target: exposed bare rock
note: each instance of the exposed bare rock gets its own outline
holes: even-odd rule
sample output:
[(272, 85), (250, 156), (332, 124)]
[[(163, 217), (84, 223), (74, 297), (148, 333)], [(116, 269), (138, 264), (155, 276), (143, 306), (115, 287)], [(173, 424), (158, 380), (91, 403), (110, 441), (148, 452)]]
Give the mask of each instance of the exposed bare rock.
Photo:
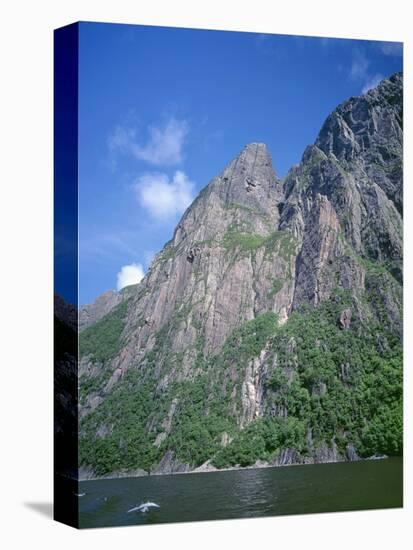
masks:
[(213, 465), (209, 459), (208, 461), (207, 461), (198, 467), (193, 470), (194, 473), (206, 472), (210, 472), (217, 471), (217, 468), (214, 466)]
[(262, 349), (260, 356), (255, 358), (247, 367), (245, 373), (241, 391), (242, 415), (240, 422), (240, 426), (243, 427), (262, 415), (263, 406), (264, 378), (266, 374), (266, 349)]
[(221, 441), (220, 443), (222, 447), (226, 447), (230, 442), (231, 444), (232, 438), (225, 432), (223, 432), (221, 437)]
[(336, 213), (331, 203), (326, 196), (317, 194), (313, 205), (309, 213), (308, 229), (305, 234), (301, 250), (297, 260), (296, 281), (294, 303), (298, 304), (305, 300), (309, 301), (315, 305), (328, 298), (335, 283), (331, 276), (332, 266), (337, 254), (339, 221)]
[(151, 474), (164, 474), (181, 473), (185, 473), (191, 470), (190, 465), (181, 463), (180, 461), (174, 459), (174, 452), (169, 450), (165, 454), (155, 468), (151, 470)]
[[(355, 412), (352, 389), (363, 377), (363, 358), (345, 342), (353, 336), (361, 349), (363, 334), (368, 336), (369, 353), (375, 346), (383, 355), (402, 341), (402, 75), (394, 75), (366, 94), (343, 103), (327, 118), (315, 143), (306, 148), (299, 165), (292, 167), (283, 181), (276, 176), (266, 144), (250, 143), (204, 188), (183, 215), (170, 240), (156, 256), (141, 283), (117, 293), (111, 290), (80, 310), (80, 330), (105, 325), (94, 349), (88, 340), (79, 367), (81, 386), (81, 437), (101, 436), (101, 442), (117, 446), (122, 460), (151, 465), (152, 473), (171, 473), (211, 469), (216, 456), (228, 456), (251, 427), (258, 426), (258, 439), (276, 438), (278, 447), (260, 454), (258, 464), (251, 450), (229, 463), (281, 465), (356, 460), (365, 428), (364, 410)], [(295, 323), (309, 312), (326, 311), (325, 316), (298, 330)], [(325, 412), (338, 390), (347, 396), (342, 410)], [(343, 417), (360, 423), (359, 440), (341, 424)], [(332, 335), (332, 344), (344, 347), (331, 349), (325, 335)], [(127, 430), (116, 407), (126, 414)], [(307, 326), (312, 335), (311, 343), (305, 340)], [(316, 420), (306, 421), (310, 409)], [(317, 424), (326, 419), (324, 431)], [(108, 339), (107, 326), (114, 328)], [(134, 447), (139, 440), (143, 452)], [(399, 357), (397, 349), (390, 364)], [(273, 431), (265, 425), (269, 418)], [(340, 435), (332, 436), (332, 426)]]
[(95, 474), (94, 473), (93, 468), (82, 465), (79, 468), (78, 474), (78, 478), (80, 481), (93, 479), (95, 478)]
[(96, 434), (97, 437), (99, 438), (103, 438), (108, 436), (111, 434), (111, 430), (107, 425), (103, 424), (101, 424)]
[(363, 96), (350, 99), (339, 106), (327, 119), (316, 142), (317, 146), (327, 154), (332, 155), (344, 163), (351, 163), (355, 160), (362, 163), (365, 168), (369, 178), (377, 183), (401, 213), (402, 209), (402, 162), (403, 118), (403, 96), (402, 75), (398, 73), (389, 78), (384, 80), (376, 87)]
[(123, 297), (122, 293), (120, 293), (110, 290), (101, 295), (91, 304), (82, 306), (79, 311), (79, 331), (81, 331), (97, 322), (106, 315), (117, 305), (122, 301)]
[(314, 463), (323, 463), (338, 462), (345, 461), (346, 458), (339, 451), (334, 441), (331, 442), (331, 447), (325, 444), (321, 446), (316, 447), (313, 452), (313, 457)]
[(346, 308), (341, 314), (339, 320), (340, 328), (344, 330), (350, 328), (351, 319), (352, 315), (352, 311), (350, 308)]
[(272, 465), (275, 466), (283, 466), (296, 464), (300, 464), (304, 463), (304, 459), (296, 449), (284, 448), (277, 457), (273, 460)]
[(162, 424), (163, 431), (158, 434), (155, 440), (154, 445), (157, 447), (159, 447), (163, 441), (169, 434), (171, 429), (173, 417), (175, 413), (179, 400), (176, 398), (172, 400), (168, 414)]
[(123, 373), (121, 368), (116, 368), (110, 378), (104, 389), (105, 394), (106, 393), (110, 392), (110, 391), (113, 387), (121, 378)]
[(360, 458), (356, 451), (353, 444), (348, 444), (346, 447), (346, 455), (347, 459), (351, 461), (355, 461), (360, 460)]

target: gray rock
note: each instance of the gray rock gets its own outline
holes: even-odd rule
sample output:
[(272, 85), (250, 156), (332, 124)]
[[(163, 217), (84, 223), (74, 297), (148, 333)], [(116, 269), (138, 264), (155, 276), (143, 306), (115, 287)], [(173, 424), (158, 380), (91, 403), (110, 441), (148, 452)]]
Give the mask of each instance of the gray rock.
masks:
[(349, 461), (356, 461), (360, 460), (360, 458), (356, 451), (356, 450), (353, 444), (347, 444), (346, 449), (346, 456)]
[(350, 328), (351, 318), (352, 314), (352, 310), (350, 308), (346, 308), (341, 314), (340, 316), (339, 323), (341, 329), (345, 330)]
[(192, 470), (191, 469), (190, 465), (186, 464), (174, 459), (174, 451), (168, 450), (164, 455), (159, 463), (152, 469), (150, 473), (156, 475), (165, 474), (182, 473), (186, 473)]
[(82, 306), (79, 311), (79, 332), (94, 324), (106, 315), (117, 305), (123, 300), (123, 294), (110, 290), (99, 296), (92, 304)]
[[(127, 296), (128, 300), (120, 349), (105, 365), (98, 365), (85, 356), (80, 363), (82, 380), (99, 385), (103, 368), (110, 369), (110, 374), (80, 409), (82, 418), (92, 413), (113, 393), (131, 369), (138, 373), (140, 382), (129, 386), (131, 396), (152, 377), (156, 380), (152, 399), (162, 403), (162, 408), (151, 413), (145, 425), (146, 434), (161, 457), (151, 473), (173, 473), (190, 471), (195, 465), (181, 463), (170, 442), (180, 410), (184, 412), (189, 401), (171, 393), (171, 389), (191, 382), (202, 374), (206, 379), (204, 416), (210, 414), (208, 399), (220, 390), (228, 397), (230, 413), (239, 431), (263, 416), (288, 418), (291, 412), (285, 402), (275, 405), (267, 386), (269, 374), (278, 368), (279, 349), (270, 354), (271, 340), (246, 364), (239, 364), (235, 345), (233, 359), (227, 371), (205, 370), (205, 360), (218, 354), (233, 331), (264, 313), (276, 313), (279, 324), (287, 322), (291, 314), (305, 304), (315, 307), (334, 298), (334, 291), (344, 290), (352, 297), (352, 304), (333, 322), (349, 332), (386, 312), (396, 337), (402, 338), (402, 75), (394, 75), (363, 96), (345, 101), (327, 118), (314, 145), (307, 147), (299, 164), (291, 169), (283, 182), (276, 176), (267, 147), (261, 143), (248, 144), (201, 192), (182, 217), (171, 239), (155, 257), (148, 272), (140, 284), (119, 293), (109, 291), (80, 311), (80, 330), (90, 326), (106, 315)], [(307, 433), (309, 455), (304, 457), (295, 449), (283, 448), (273, 463), (277, 465), (355, 460), (358, 451), (349, 443), (344, 456), (332, 441), (315, 444), (311, 425)], [(286, 393), (293, 382), (299, 363), (296, 338), (291, 338), (286, 347), (288, 359), (282, 368)], [(353, 366), (344, 361), (336, 375), (348, 385)], [(327, 393), (326, 383), (316, 381), (312, 389), (314, 395), (322, 399)], [(230, 444), (231, 437), (225, 432), (215, 440), (221, 448)], [(362, 299), (365, 290), (377, 296), (377, 304)], [(98, 432), (104, 435), (108, 422), (100, 418)], [(202, 467), (210, 467), (209, 458)]]
[(276, 466), (283, 466), (296, 464), (300, 464), (304, 463), (304, 460), (296, 449), (289, 448), (285, 448), (280, 451), (278, 456), (272, 461), (271, 465)]

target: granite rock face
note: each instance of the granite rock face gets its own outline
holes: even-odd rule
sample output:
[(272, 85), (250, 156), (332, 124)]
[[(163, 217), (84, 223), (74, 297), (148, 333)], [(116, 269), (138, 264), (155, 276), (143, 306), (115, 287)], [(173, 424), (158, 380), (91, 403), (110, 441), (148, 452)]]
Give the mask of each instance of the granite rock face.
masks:
[[(396, 339), (402, 337), (402, 75), (396, 74), (365, 95), (345, 101), (327, 118), (314, 145), (307, 147), (299, 164), (291, 169), (283, 181), (276, 176), (267, 146), (261, 143), (248, 144), (225, 169), (205, 187), (184, 214), (171, 239), (156, 256), (141, 283), (120, 293), (109, 291), (80, 311), (80, 328), (85, 338), (95, 338), (104, 322), (108, 326), (121, 316), (122, 325), (117, 344), (105, 359), (96, 360), (93, 353), (84, 354), (81, 361), (81, 389), (85, 388), (81, 406), (83, 437), (110, 437), (119, 450), (126, 444), (107, 405), (119, 395), (119, 400), (149, 387), (150, 400), (160, 405), (149, 409), (146, 417), (139, 420), (150, 446), (158, 450), (148, 469), (158, 472), (186, 471), (202, 464), (179, 461), (173, 427), (185, 407), (185, 398), (176, 390), (201, 380), (207, 397), (203, 410), (207, 417), (212, 407), (212, 396), (222, 390), (232, 403), (228, 412), (240, 431), (263, 416), (286, 418), (291, 414), (287, 406), (271, 405), (267, 381), (279, 364), (269, 336), (255, 355), (241, 365), (226, 356), (233, 335), (264, 315), (272, 315), (279, 327), (287, 324), (292, 314), (304, 306), (316, 308), (332, 299), (338, 289), (352, 299), (351, 307), (343, 307), (334, 324), (343, 332), (376, 319), (385, 311)], [(297, 450), (286, 446), (272, 463), (277, 464), (339, 460), (358, 456), (352, 442), (340, 453), (329, 440), (313, 448), (311, 457), (303, 458)], [(296, 338), (291, 338), (284, 349), (290, 358), (289, 367), (282, 370), (289, 385), (298, 366)], [(211, 366), (221, 353), (226, 370)], [(327, 385), (321, 381), (314, 393), (323, 396), (327, 391)], [(224, 432), (230, 442), (235, 434), (222, 431), (216, 439), (222, 441)], [(374, 293), (377, 300), (367, 302), (363, 296)], [(144, 466), (136, 462), (131, 470)], [(213, 456), (203, 456), (204, 463)]]
[(96, 300), (91, 304), (82, 306), (79, 311), (79, 330), (81, 331), (94, 324), (106, 315), (117, 305), (122, 301), (123, 295), (124, 294), (110, 290), (97, 297)]
[[(273, 278), (284, 279), (287, 272), (293, 268), (290, 261), (282, 261), (274, 271), (275, 250), (270, 250), (270, 242), (277, 229), (279, 216), (277, 206), (282, 196), (282, 187), (273, 170), (270, 156), (264, 144), (250, 144), (202, 192), (185, 214), (176, 229), (173, 238), (153, 261), (149, 273), (141, 286), (145, 295), (136, 302), (135, 316), (147, 320), (139, 335), (138, 347), (144, 347), (156, 331), (160, 329), (181, 311), (187, 309), (192, 311), (178, 327), (174, 340), (173, 352), (181, 352), (193, 344), (197, 336), (196, 325), (201, 323), (205, 329), (205, 352), (219, 348), (230, 333), (241, 321), (251, 319), (261, 312), (271, 310), (278, 311), (288, 308), (288, 299), (282, 299), (275, 293), (269, 297)], [(291, 295), (292, 289), (286, 284), (280, 291), (285, 295)]]
[(345, 166), (350, 167), (350, 171), (354, 171), (354, 161), (356, 161), (358, 171), (364, 168), (367, 178), (380, 187), (401, 213), (402, 211), (402, 168), (403, 108), (403, 89), (402, 74), (398, 73), (383, 81), (376, 87), (361, 97), (353, 98), (339, 106), (327, 119), (316, 142), (316, 146), (327, 154), (333, 155)]
[(280, 226), (292, 230), (299, 240), (300, 247), (294, 305), (306, 300), (317, 302), (328, 297), (336, 270), (340, 285), (346, 288), (361, 288), (364, 284), (363, 270), (357, 265), (357, 255), (369, 260), (389, 263), (392, 273), (401, 281), (402, 239), (402, 76), (398, 74), (381, 83), (377, 88), (358, 98), (352, 98), (338, 107), (327, 119), (323, 126), (314, 146), (307, 147), (299, 166), (292, 169), (285, 180), (286, 204)]

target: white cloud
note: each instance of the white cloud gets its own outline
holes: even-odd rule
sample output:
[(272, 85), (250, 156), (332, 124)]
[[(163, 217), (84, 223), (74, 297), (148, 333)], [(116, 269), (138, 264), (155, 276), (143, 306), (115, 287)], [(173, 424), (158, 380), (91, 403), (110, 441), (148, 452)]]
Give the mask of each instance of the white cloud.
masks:
[(379, 44), (379, 48), (381, 52), (385, 55), (390, 56), (402, 56), (403, 54), (403, 43), (399, 42), (380, 42)]
[(356, 50), (353, 58), (352, 65), (350, 71), (350, 77), (353, 79), (358, 80), (367, 78), (368, 74), (368, 70), (370, 63), (369, 61), (363, 52), (359, 50)]
[(182, 152), (185, 140), (188, 133), (188, 123), (184, 120), (178, 120), (172, 117), (162, 127), (152, 126), (148, 128), (149, 137), (146, 143), (139, 143), (137, 139), (137, 129), (118, 126), (108, 142), (109, 148), (113, 151), (119, 150), (124, 153), (129, 154), (140, 160), (142, 160), (154, 165), (172, 165), (182, 163)]
[(134, 129), (118, 125), (113, 134), (109, 137), (108, 141), (108, 145), (110, 150), (114, 151), (118, 149), (125, 153), (130, 152), (130, 148), (134, 141), (135, 140), (136, 132)]
[(134, 186), (138, 202), (143, 207), (155, 218), (159, 220), (167, 220), (183, 213), (192, 202), (194, 198), (194, 183), (181, 171), (176, 171), (172, 179), (169, 179), (167, 175), (163, 173), (146, 173), (139, 177)]
[(355, 50), (353, 54), (353, 59), (349, 74), (350, 78), (363, 84), (361, 89), (361, 93), (364, 94), (373, 88), (377, 86), (384, 77), (380, 73), (373, 74), (370, 70), (370, 62), (363, 51), (359, 50)]
[(133, 264), (123, 266), (117, 275), (117, 289), (118, 291), (125, 287), (130, 285), (139, 283), (144, 276), (144, 271), (143, 266), (139, 263), (131, 263)]
[(369, 78), (365, 84), (362, 89), (362, 94), (366, 93), (370, 90), (376, 87), (384, 77), (380, 74), (377, 74)]

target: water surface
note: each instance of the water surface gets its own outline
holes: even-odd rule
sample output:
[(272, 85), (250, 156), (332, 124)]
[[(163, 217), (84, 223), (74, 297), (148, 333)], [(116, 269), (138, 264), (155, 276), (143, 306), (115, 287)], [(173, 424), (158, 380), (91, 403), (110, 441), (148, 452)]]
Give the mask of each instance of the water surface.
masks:
[[(261, 517), (279, 515), (401, 507), (403, 503), (403, 471), (401, 458), (391, 458), (384, 460), (377, 460), (343, 463), (253, 469), (191, 474), (85, 481), (79, 483), (79, 493), (84, 495), (79, 498), (80, 528), (94, 527), (239, 518)], [(159, 505), (160, 509), (152, 509), (145, 513), (139, 512), (126, 513), (129, 509), (146, 501), (152, 501)]]

